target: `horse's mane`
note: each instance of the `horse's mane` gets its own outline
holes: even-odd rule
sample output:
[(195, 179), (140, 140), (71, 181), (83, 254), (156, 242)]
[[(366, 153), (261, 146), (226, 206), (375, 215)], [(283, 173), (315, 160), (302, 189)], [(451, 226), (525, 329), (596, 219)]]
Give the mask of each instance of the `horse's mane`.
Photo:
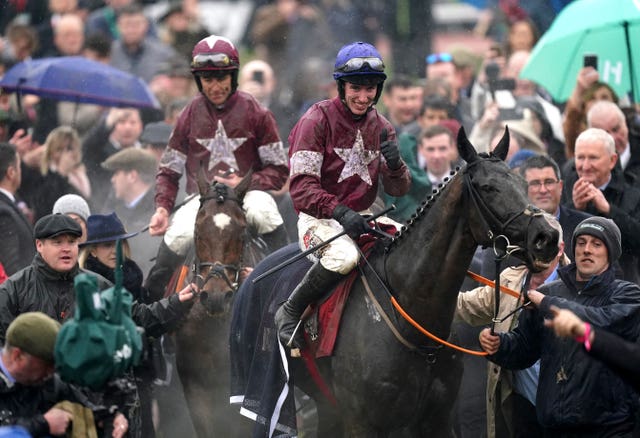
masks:
[(460, 171), (460, 167), (456, 167), (456, 169), (450, 172), (449, 176), (445, 178), (443, 183), (440, 184), (432, 190), (432, 193), (426, 196), (413, 214), (405, 223), (400, 230), (397, 231), (389, 246), (387, 248), (387, 252), (401, 239), (406, 236), (417, 223), (425, 216), (427, 212), (435, 203), (445, 188), (451, 181), (456, 174)]

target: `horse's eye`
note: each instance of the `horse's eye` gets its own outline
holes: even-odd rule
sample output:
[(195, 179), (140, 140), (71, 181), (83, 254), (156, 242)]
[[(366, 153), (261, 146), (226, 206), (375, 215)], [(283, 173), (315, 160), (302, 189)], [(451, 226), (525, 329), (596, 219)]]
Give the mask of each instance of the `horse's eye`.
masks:
[(480, 186), (480, 190), (483, 192), (488, 193), (495, 192), (497, 191), (496, 187), (489, 184), (483, 184), (481, 185)]

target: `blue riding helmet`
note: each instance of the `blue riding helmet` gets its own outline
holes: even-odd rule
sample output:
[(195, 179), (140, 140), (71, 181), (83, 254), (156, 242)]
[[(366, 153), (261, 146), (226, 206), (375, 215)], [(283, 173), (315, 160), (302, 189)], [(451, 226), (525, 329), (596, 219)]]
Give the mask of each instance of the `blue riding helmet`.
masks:
[(333, 76), (337, 83), (340, 98), (344, 101), (344, 82), (348, 82), (360, 85), (377, 85), (377, 92), (373, 102), (376, 104), (382, 92), (383, 84), (387, 77), (384, 71), (385, 66), (379, 53), (375, 47), (370, 44), (363, 42), (355, 42), (350, 44), (343, 46), (338, 53), (336, 58)]
[(355, 42), (350, 44), (343, 46), (338, 53), (336, 58), (333, 76), (335, 80), (343, 79), (348, 77), (365, 75), (372, 76), (376, 76), (380, 82), (386, 80), (387, 76), (384, 73), (384, 64), (378, 51), (370, 44), (362, 42)]

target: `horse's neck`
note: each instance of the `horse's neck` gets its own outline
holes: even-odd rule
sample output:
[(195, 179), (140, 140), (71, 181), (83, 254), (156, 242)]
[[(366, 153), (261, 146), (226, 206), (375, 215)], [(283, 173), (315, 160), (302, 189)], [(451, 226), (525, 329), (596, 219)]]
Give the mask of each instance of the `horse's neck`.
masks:
[[(419, 322), (429, 321), (428, 325), (444, 333), (448, 332), (451, 320), (446, 318), (433, 318), (439, 314), (452, 315), (458, 292), (477, 245), (472, 238), (467, 218), (469, 213), (464, 210), (468, 208), (461, 200), (463, 189), (462, 178), (456, 178), (445, 189), (433, 206), (415, 220), (399, 238), (389, 252), (386, 267), (389, 283), (400, 304)], [(435, 319), (442, 322), (442, 328), (435, 325)]]

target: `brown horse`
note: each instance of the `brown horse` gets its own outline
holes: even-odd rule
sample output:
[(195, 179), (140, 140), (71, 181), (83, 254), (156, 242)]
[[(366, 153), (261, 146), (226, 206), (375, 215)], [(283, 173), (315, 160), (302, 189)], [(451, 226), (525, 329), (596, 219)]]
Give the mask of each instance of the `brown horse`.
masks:
[(200, 195), (200, 207), (196, 219), (194, 236), (195, 248), (194, 274), (201, 291), (185, 322), (175, 334), (177, 368), (194, 427), (199, 437), (247, 437), (250, 430), (246, 420), (229, 407), (229, 358), (228, 341), (230, 310), (235, 293), (242, 278), (242, 268), (255, 264), (262, 254), (253, 248), (242, 206), (242, 199), (250, 181), (250, 175), (234, 190), (220, 183), (208, 184), (202, 171), (198, 175), (198, 184)]
[[(292, 272), (286, 268), (253, 284), (253, 280), (291, 256), (283, 249), (268, 257), (258, 265), (240, 290), (235, 302), (233, 320), (248, 319), (246, 311), (258, 301), (266, 315), (257, 331), (248, 333), (239, 325), (232, 324), (232, 365), (237, 371), (233, 376), (232, 398), (242, 403), (242, 413), (256, 420), (261, 434), (295, 433), (288, 387), (295, 384), (316, 400), (319, 418), (318, 437), (381, 438), (400, 431), (411, 437), (452, 437), (451, 415), (461, 376), (460, 354), (429, 339), (412, 326), (391, 304), (391, 297), (420, 325), (442, 339), (448, 340), (458, 293), (477, 245), (492, 245), (495, 240), (508, 239), (516, 253), (533, 270), (543, 269), (557, 252), (558, 232), (552, 228), (539, 210), (529, 205), (522, 178), (510, 171), (504, 162), (509, 146), (508, 131), (491, 155), (478, 155), (462, 130), (458, 136), (458, 151), (467, 164), (437, 193), (430, 197), (395, 238), (381, 240), (361, 266), (360, 279), (356, 279), (346, 302), (333, 353), (316, 361), (320, 373), (336, 403), (329, 403), (330, 398), (321, 393), (301, 360), (287, 357), (287, 350), (277, 343), (272, 316), (279, 303), (275, 293), (285, 285), (295, 287)], [(276, 366), (264, 367), (264, 361), (251, 360), (257, 357), (270, 359)], [(265, 388), (282, 390), (274, 398)], [(278, 366), (281, 357), (288, 362), (288, 374), (286, 366)], [(280, 372), (278, 381), (269, 371)], [(263, 386), (252, 387), (251, 381)]]

